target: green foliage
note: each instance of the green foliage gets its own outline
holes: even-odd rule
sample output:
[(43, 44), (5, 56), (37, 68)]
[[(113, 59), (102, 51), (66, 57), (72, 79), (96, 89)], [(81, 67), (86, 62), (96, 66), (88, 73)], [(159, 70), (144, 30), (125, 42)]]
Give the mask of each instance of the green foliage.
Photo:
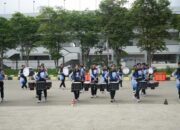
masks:
[(37, 19), (34, 17), (27, 17), (20, 13), (15, 13), (10, 20), (10, 22), (12, 29), (13, 34), (16, 39), (18, 46), (20, 46), (21, 49), (20, 50), (23, 57), (27, 57), (26, 58), (27, 63), (26, 61), (27, 67), (28, 65), (29, 58), (30, 52), (31, 52), (33, 48), (37, 46), (36, 42), (38, 38), (37, 34), (36, 34), (39, 27), (39, 23)]
[(172, 16), (172, 13), (169, 7), (170, 4), (168, 0), (136, 0), (133, 5), (132, 10), (131, 10), (134, 17), (134, 19), (136, 27), (138, 33), (137, 35), (139, 39), (138, 44), (138, 48), (139, 46), (142, 51), (146, 51), (147, 53), (147, 60), (149, 65), (151, 65), (152, 58), (152, 54), (153, 54), (158, 51), (162, 51), (166, 49), (166, 45), (165, 44), (164, 39), (168, 37), (168, 34), (167, 29), (169, 28)]
[(41, 24), (38, 31), (40, 33), (41, 37), (40, 41), (41, 45), (42, 45), (48, 49), (52, 59), (55, 61), (55, 66), (57, 67), (59, 63), (58, 64), (59, 59), (63, 56), (60, 53), (61, 48), (61, 44), (65, 43), (69, 41), (69, 37), (68, 28), (66, 24), (67, 22), (67, 15), (65, 11), (59, 8), (55, 11), (53, 8), (49, 8), (50, 7), (46, 8), (42, 8), (41, 13), (38, 17), (39, 20), (40, 18)]
[(15, 39), (12, 34), (10, 25), (10, 21), (4, 18), (0, 17), (0, 67), (3, 68), (3, 64), (4, 54), (6, 51), (15, 47)]
[(133, 37), (133, 27), (132, 20), (130, 16), (130, 14), (127, 8), (123, 7), (126, 2), (126, 0), (120, 0), (122, 1), (116, 0), (104, 0), (100, 5), (100, 10), (101, 22), (103, 26), (102, 31), (103, 33), (104, 31), (105, 36), (108, 41), (110, 47), (114, 50), (116, 57), (116, 61), (118, 65), (119, 65), (121, 61), (121, 57), (123, 57), (125, 53), (123, 50), (123, 49), (129, 42)]

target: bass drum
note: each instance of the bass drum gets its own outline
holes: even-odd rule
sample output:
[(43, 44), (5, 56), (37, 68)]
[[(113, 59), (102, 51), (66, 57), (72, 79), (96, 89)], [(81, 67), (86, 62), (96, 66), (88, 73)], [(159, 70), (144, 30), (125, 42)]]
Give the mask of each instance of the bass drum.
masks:
[(33, 76), (34, 74), (33, 69), (31, 67), (27, 67), (23, 69), (23, 72), (24, 76), (27, 76), (25, 77), (29, 76)]
[(122, 71), (124, 72), (122, 73), (126, 75), (127, 73), (128, 75), (130, 71), (128, 67), (124, 67)]
[(154, 72), (154, 69), (152, 67), (148, 69), (148, 73), (151, 74), (155, 73)]
[(69, 75), (69, 71), (68, 67), (64, 67), (63, 70), (64, 75), (67, 76)]

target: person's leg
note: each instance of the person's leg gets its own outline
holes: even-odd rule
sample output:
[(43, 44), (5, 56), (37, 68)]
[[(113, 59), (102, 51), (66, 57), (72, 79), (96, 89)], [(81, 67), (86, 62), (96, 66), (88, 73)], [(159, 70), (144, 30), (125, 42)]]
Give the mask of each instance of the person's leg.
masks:
[(112, 92), (112, 99), (114, 99), (116, 91), (114, 89)]
[(79, 93), (79, 91), (74, 91), (74, 95), (76, 100), (78, 100), (79, 96), (80, 91)]
[(122, 80), (120, 80), (119, 83), (122, 88)]
[(177, 78), (176, 85), (178, 92), (179, 100), (180, 98), (180, 80), (179, 81)]
[(36, 91), (38, 92), (38, 100), (41, 101), (41, 90)]
[(0, 84), (1, 89), (0, 87), (1, 94), (1, 98), (3, 102), (4, 96), (4, 83), (2, 81)]
[(94, 87), (95, 86), (91, 85), (91, 94), (93, 98), (95, 92), (94, 91)]
[(45, 100), (47, 100), (47, 88), (46, 90), (45, 88), (44, 93)]
[(142, 94), (146, 95), (146, 91), (144, 87), (142, 90)]

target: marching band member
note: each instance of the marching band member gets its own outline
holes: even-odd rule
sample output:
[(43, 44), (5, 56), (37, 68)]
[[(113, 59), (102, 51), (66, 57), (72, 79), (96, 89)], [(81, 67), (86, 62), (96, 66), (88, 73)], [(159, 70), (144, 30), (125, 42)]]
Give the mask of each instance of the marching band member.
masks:
[(62, 85), (65, 89), (66, 88), (65, 81), (65, 75), (63, 71), (64, 66), (63, 65), (62, 63), (59, 68), (59, 73), (61, 82), (60, 87), (61, 89)]
[[(73, 82), (81, 82), (82, 77), (81, 76), (81, 69), (80, 71), (78, 64), (77, 66), (76, 64), (75, 69), (72, 73), (71, 76), (71, 80), (72, 78)], [(80, 90), (73, 91), (74, 93), (74, 100), (76, 103), (80, 95)]]
[(133, 67), (134, 69), (131, 74), (130, 76), (131, 78), (131, 84), (133, 92), (134, 95), (133, 94), (133, 98), (134, 96), (136, 92), (136, 81), (135, 81), (133, 76), (134, 72), (137, 68), (136, 67), (138, 66), (134, 65)]
[(26, 83), (27, 85), (27, 80), (26, 75), (25, 77), (23, 73), (25, 66), (25, 65), (20, 66), (22, 67), (19, 72), (20, 78), (20, 82), (22, 85), (21, 87), (23, 90), (24, 86), (27, 90), (27, 86)]
[[(116, 67), (114, 63), (111, 67), (111, 71), (109, 72), (109, 76), (110, 80), (109, 78), (110, 82), (118, 82), (119, 80), (119, 75), (117, 69), (116, 71)], [(115, 100), (114, 98), (115, 96), (116, 90), (108, 90), (110, 91), (111, 101), (112, 102), (116, 101)]]
[[(142, 71), (141, 76), (142, 74), (142, 81), (143, 81), (147, 80), (147, 76), (148, 72), (147, 67), (145, 63), (143, 63), (142, 62), (140, 71)], [(142, 90), (141, 90), (143, 95), (146, 95), (146, 89), (142, 88)]]
[(135, 69), (133, 73), (132, 74), (132, 82), (133, 88), (135, 91), (134, 97), (137, 99), (137, 102), (140, 102), (140, 98), (139, 91), (140, 93), (140, 88), (138, 84), (138, 82), (142, 79), (141, 75), (142, 76), (139, 71), (140, 69), (140, 64), (138, 63), (135, 67)]
[(81, 64), (80, 67), (80, 72), (81, 78), (82, 88), (84, 86), (85, 76), (85, 68), (83, 64)]
[(122, 88), (122, 80), (123, 76), (122, 65), (120, 65), (118, 73), (119, 73), (119, 78), (120, 76), (119, 81), (119, 83)]
[(180, 62), (178, 62), (178, 67), (175, 72), (174, 71), (172, 75), (176, 77), (176, 85), (178, 92), (179, 98), (180, 100)]
[[(41, 66), (40, 70), (37, 75), (37, 81), (45, 81), (46, 83), (46, 78), (47, 74), (46, 76), (46, 71), (44, 67), (45, 66)], [(42, 90), (37, 90), (38, 98), (38, 103), (42, 102), (41, 101), (41, 98)], [(47, 101), (47, 89), (44, 89), (43, 91), (44, 93), (45, 101)]]
[(91, 82), (92, 83), (95, 85), (92, 85), (91, 88), (91, 93), (92, 97), (91, 98), (97, 97), (96, 93), (97, 95), (97, 89), (96, 85), (94, 84), (98, 83), (98, 71), (95, 64), (93, 64), (90, 70)]
[[(104, 65), (102, 71), (102, 76), (101, 74), (102, 81), (100, 82), (105, 83), (106, 83), (106, 87), (107, 89), (108, 82), (108, 78), (109, 74), (108, 69), (106, 65)], [(100, 88), (100, 92), (101, 90), (103, 92), (105, 88)]]
[(1, 98), (1, 102), (3, 102), (4, 98), (4, 82), (3, 81), (5, 77), (4, 73), (2, 69), (0, 69), (0, 86)]

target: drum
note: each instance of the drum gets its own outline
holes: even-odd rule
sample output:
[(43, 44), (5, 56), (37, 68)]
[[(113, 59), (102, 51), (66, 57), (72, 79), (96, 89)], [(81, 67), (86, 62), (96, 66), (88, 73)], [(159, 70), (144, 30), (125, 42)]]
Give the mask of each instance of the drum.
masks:
[(50, 89), (52, 86), (52, 82), (48, 81), (50, 82), (46, 82), (47, 89)]
[(108, 86), (108, 91), (110, 91), (119, 90), (119, 82), (110, 82)]
[(148, 84), (148, 88), (149, 87), (152, 89), (154, 89), (159, 86), (159, 82), (154, 81), (150, 81)]
[(28, 86), (30, 90), (34, 90), (35, 88), (35, 82), (28, 82)]
[(39, 90), (43, 90), (47, 89), (46, 81), (37, 81), (36, 84), (36, 89)]
[(90, 82), (84, 82), (83, 86), (85, 91), (88, 91), (90, 86)]
[(148, 85), (147, 81), (139, 81), (138, 84), (141, 89), (146, 89)]
[(104, 91), (106, 88), (107, 84), (105, 83), (99, 83), (95, 85), (97, 86), (97, 88), (101, 90), (99, 91)]
[(73, 82), (71, 86), (71, 92), (78, 91), (82, 90), (82, 83), (80, 82)]

